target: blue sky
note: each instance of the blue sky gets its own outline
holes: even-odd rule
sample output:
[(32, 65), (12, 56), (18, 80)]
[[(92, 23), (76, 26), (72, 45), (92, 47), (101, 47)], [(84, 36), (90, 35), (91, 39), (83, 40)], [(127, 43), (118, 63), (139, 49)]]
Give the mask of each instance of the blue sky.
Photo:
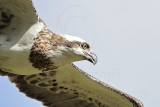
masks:
[[(79, 67), (88, 73), (101, 80), (139, 99), (144, 103), (145, 107), (156, 107), (160, 106), (159, 102), (160, 98), (160, 92), (159, 94), (160, 86), (160, 77), (159, 79), (160, 71), (160, 48), (159, 50), (160, 42), (160, 5), (160, 1), (156, 0), (89, 0), (44, 0), (38, 1), (34, 0), (35, 6), (40, 16), (52, 31), (56, 33), (65, 33), (70, 35), (74, 35), (84, 39), (90, 43), (93, 50), (97, 55), (99, 59), (97, 65), (94, 66), (88, 62), (85, 61), (76, 63)], [(35, 100), (26, 97), (23, 93), (19, 93), (15, 86), (8, 81), (7, 77), (0, 77), (0, 83), (1, 87), (0, 92), (0, 106), (5, 107), (23, 107), (44, 107), (41, 103)]]

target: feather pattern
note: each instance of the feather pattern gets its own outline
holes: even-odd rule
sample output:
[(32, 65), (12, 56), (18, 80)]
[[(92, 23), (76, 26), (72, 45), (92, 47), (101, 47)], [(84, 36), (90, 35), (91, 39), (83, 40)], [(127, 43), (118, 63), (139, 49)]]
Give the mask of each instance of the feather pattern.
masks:
[[(109, 85), (104, 83), (97, 79), (87, 74), (81, 70), (76, 67), (76, 66), (72, 64), (68, 64), (53, 71), (37, 74), (25, 76), (19, 75), (12, 75), (8, 73), (7, 74), (3, 73), (3, 75), (7, 75), (11, 81), (12, 82), (16, 84), (20, 91), (24, 93), (28, 96), (43, 102), (44, 105), (50, 107), (102, 107), (143, 107), (143, 104), (137, 99), (125, 93), (114, 88)], [(2, 71), (1, 74), (2, 76)]]
[[(72, 64), (65, 64), (69, 61), (85, 60), (80, 57), (69, 53), (74, 52), (77, 48), (77, 54), (81, 49), (81, 42), (85, 42), (85, 41), (76, 37), (65, 35), (57, 35), (51, 32), (43, 22), (38, 16), (32, 4), (31, 0), (0, 0), (0, 76), (8, 76), (10, 81), (15, 84), (20, 91), (24, 93), (29, 97), (36, 99), (42, 102), (45, 106), (52, 107), (116, 107), (143, 107), (143, 104), (137, 99), (104, 83), (97, 79), (87, 74)], [(65, 52), (69, 52), (66, 55), (67, 61), (65, 60), (62, 64), (63, 58), (58, 56), (54, 63), (51, 58), (52, 54), (59, 56), (65, 54)], [(57, 67), (54, 64), (58, 60), (62, 65)], [(58, 50), (62, 50), (64, 53), (62, 53)], [(57, 51), (57, 54), (53, 53)], [(77, 58), (76, 60), (72, 58)], [(71, 56), (69, 57), (67, 55)]]

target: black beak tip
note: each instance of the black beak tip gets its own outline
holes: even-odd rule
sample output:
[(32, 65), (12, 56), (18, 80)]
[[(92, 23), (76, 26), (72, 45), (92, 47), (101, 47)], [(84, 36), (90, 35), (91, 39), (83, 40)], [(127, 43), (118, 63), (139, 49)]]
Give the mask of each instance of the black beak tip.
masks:
[(88, 61), (94, 64), (95, 65), (97, 63), (98, 59), (96, 55), (97, 54), (95, 54), (91, 52), (89, 53), (83, 53), (88, 57), (86, 57)]
[(95, 65), (97, 62), (97, 58), (98, 57), (89, 59), (87, 60)]

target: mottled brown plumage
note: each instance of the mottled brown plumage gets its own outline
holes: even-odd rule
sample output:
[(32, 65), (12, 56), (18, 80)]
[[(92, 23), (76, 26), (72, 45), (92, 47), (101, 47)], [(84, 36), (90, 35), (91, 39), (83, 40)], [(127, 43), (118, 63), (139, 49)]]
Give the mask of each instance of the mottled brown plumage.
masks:
[(52, 50), (55, 50), (56, 51), (58, 46), (62, 46), (66, 47), (64, 46), (71, 48), (75, 48), (80, 47), (81, 43), (76, 41), (71, 42), (62, 37), (62, 36), (54, 34), (54, 33), (49, 30), (41, 19), (38, 21), (41, 22), (45, 25), (38, 34), (36, 38), (34, 38), (34, 43), (31, 49), (31, 51), (29, 59), (30, 61), (33, 65), (33, 67), (37, 68), (38, 69), (43, 71), (47, 71), (52, 70), (57, 68), (58, 67), (54, 66), (54, 62), (51, 61), (51, 57), (55, 57), (53, 56), (49, 56), (49, 52)]
[[(71, 84), (76, 84), (73, 87), (69, 85), (68, 87), (62, 82), (66, 82), (67, 85), (69, 81), (70, 80), (58, 80), (58, 78), (56, 78), (56, 72), (59, 72), (59, 70), (54, 70), (56, 71), (51, 72), (32, 75), (28, 76), (12, 75), (8, 73), (6, 74), (13, 83), (16, 83), (16, 85), (20, 90), (20, 91), (25, 93), (28, 96), (43, 102), (44, 105), (50, 107), (99, 107), (142, 107), (142, 106), (141, 102), (134, 98), (100, 81), (80, 70), (78, 72), (79, 72), (77, 77), (79, 77), (84, 76), (83, 80), (90, 79), (94, 79), (94, 81), (98, 83), (96, 83), (97, 87), (101, 86), (105, 89), (111, 92), (110, 94), (108, 92), (108, 97), (106, 92), (106, 94), (102, 92), (102, 95), (99, 94), (98, 97), (94, 91), (90, 91), (89, 88), (93, 81), (88, 82), (91, 84), (87, 84), (83, 83), (82, 85), (88, 85), (87, 91), (84, 87), (79, 87), (78, 82), (78, 78), (71, 79), (70, 85)], [(72, 68), (72, 72), (75, 72), (74, 77), (76, 73), (77, 74), (77, 69), (74, 65), (71, 67), (70, 65), (65, 67), (65, 69), (68, 68), (68, 69)], [(112, 105), (107, 101), (109, 101), (113, 100), (111, 99), (114, 98), (118, 100)], [(128, 104), (120, 100), (119, 98), (123, 98), (128, 99)], [(107, 98), (105, 102), (101, 101), (99, 101), (106, 97)], [(109, 95), (115, 95), (115, 97), (112, 97)], [(129, 104), (130, 101), (133, 106)], [(63, 78), (66, 75), (62, 75)], [(91, 96), (89, 96), (85, 93), (87, 93)], [(86, 92), (83, 92), (84, 89)], [(1, 70), (0, 75), (2, 72)], [(67, 74), (70, 75), (70, 73)]]
[(96, 55), (91, 52), (90, 47), (85, 41), (79, 38), (67, 35), (60, 34), (60, 35), (52, 33), (38, 16), (32, 4), (31, 0), (0, 0), (0, 65), (0, 76), (8, 76), (10, 81), (15, 84), (17, 88), (27, 96), (38, 100), (42, 102), (45, 106), (52, 107), (143, 107), (143, 104), (137, 99), (104, 83), (97, 79), (87, 74), (72, 64), (72, 62), (77, 61), (84, 60), (88, 60), (96, 65), (97, 59)]

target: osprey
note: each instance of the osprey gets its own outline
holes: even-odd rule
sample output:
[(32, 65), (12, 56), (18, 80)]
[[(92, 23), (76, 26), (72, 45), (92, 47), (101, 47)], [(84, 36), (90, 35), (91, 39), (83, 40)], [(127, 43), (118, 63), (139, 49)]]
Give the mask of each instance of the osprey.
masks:
[(56, 34), (52, 33), (38, 16), (30, 0), (0, 0), (0, 76), (8, 76), (10, 81), (16, 84), (20, 91), (24, 93), (29, 97), (36, 99), (42, 102), (45, 106), (52, 107), (143, 107), (143, 104), (137, 99), (125, 93), (110, 86), (87, 74), (71, 63), (73, 62), (83, 60), (87, 60), (96, 65), (97, 59), (95, 54), (91, 52), (89, 44), (85, 41), (77, 37), (67, 35), (63, 34)]

